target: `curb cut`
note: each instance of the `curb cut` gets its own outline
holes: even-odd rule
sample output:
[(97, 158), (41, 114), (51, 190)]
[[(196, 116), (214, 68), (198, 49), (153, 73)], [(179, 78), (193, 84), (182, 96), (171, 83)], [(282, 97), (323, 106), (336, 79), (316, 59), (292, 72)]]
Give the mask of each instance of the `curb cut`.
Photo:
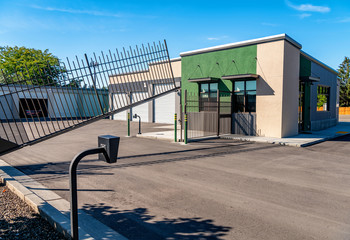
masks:
[[(44, 186), (10, 165), (4, 161), (0, 159), (0, 182), (4, 183), (8, 188), (24, 201), (37, 213), (52, 225), (57, 231), (63, 234), (66, 238), (71, 239), (70, 222), (70, 203), (55, 193)], [(79, 239), (89, 240), (96, 239), (107, 239), (126, 240), (128, 239), (100, 222), (80, 209), (79, 212)]]

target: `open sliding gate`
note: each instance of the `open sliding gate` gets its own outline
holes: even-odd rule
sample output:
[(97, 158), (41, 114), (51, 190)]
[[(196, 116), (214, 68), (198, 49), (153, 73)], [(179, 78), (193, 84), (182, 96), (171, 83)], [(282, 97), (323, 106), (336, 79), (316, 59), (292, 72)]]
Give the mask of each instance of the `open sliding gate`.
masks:
[[(36, 142), (85, 124), (104, 118), (168, 93), (176, 89), (166, 42), (157, 43), (143, 45), (139, 47), (103, 52), (98, 55), (94, 54), (89, 57), (85, 54), (83, 59), (76, 58), (72, 61), (67, 58), (66, 62), (48, 63), (44, 65), (20, 66), (14, 71), (0, 69), (0, 153), (14, 147)], [(132, 103), (127, 99), (133, 93), (133, 99)], [(153, 91), (154, 86), (157, 86), (157, 92)]]

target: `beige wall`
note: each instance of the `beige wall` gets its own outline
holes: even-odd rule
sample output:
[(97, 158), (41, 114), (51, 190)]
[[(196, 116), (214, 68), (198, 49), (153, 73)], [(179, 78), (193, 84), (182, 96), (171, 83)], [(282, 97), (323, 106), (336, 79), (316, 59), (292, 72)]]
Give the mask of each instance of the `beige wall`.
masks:
[[(151, 80), (168, 79), (172, 77), (170, 72), (170, 68), (168, 62), (164, 62), (160, 63), (154, 64), (149, 64), (148, 69), (147, 71), (143, 71), (139, 72), (136, 71), (132, 73), (123, 74), (119, 74), (111, 76), (110, 77), (110, 84), (128, 82), (134, 82)], [(171, 65), (173, 71), (174, 77), (181, 77), (181, 61), (173, 61), (172, 60)]]
[(171, 62), (171, 66), (173, 71), (174, 77), (175, 78), (179, 77), (180, 79), (181, 77), (181, 60), (179, 59), (180, 60), (172, 61)]
[(284, 40), (259, 44), (257, 45), (257, 73), (260, 77), (257, 81), (256, 113), (257, 115), (257, 134), (261, 136), (274, 137), (284, 137), (294, 135), (298, 133), (298, 87), (299, 65), (299, 50)]
[(283, 64), (284, 44), (284, 40), (280, 41), (258, 44), (257, 49), (257, 73), (260, 77), (257, 81), (256, 111), (257, 119), (257, 134), (261, 136), (274, 137), (281, 137), (282, 121), (282, 97), (283, 87), (282, 83), (283, 79)]
[(285, 41), (284, 48), (284, 74), (283, 89), (283, 93), (282, 124), (282, 137), (297, 135), (298, 133), (298, 111), (299, 89), (299, 79), (300, 57), (300, 50), (295, 47), (289, 43)]

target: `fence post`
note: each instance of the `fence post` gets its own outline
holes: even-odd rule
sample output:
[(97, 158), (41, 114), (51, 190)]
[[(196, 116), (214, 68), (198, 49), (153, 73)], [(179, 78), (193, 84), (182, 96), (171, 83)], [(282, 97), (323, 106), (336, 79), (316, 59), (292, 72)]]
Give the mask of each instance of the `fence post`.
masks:
[(187, 143), (187, 94), (188, 96), (187, 92), (187, 88), (184, 93), (185, 93), (184, 96), (184, 115), (183, 113), (185, 120), (184, 125), (185, 123), (184, 130), (184, 141), (186, 145)]
[(218, 121), (217, 126), (217, 136), (221, 135), (220, 134), (220, 92), (221, 91), (217, 90), (217, 116), (218, 114), (217, 121)]
[(99, 95), (97, 91), (96, 84), (96, 72), (95, 67), (99, 65), (93, 66), (94, 68), (94, 76), (91, 70), (91, 67), (88, 59), (87, 54), (85, 54), (85, 58), (87, 63), (87, 67), (88, 67), (91, 77), (94, 89), (94, 91), (96, 95), (100, 109), (102, 113), (103, 116), (105, 113), (100, 100)]
[(177, 142), (177, 115), (175, 112), (174, 119), (174, 125), (175, 123), (174, 128), (174, 141)]
[(126, 136), (130, 136), (130, 113), (128, 112), (127, 126), (127, 131), (128, 135)]

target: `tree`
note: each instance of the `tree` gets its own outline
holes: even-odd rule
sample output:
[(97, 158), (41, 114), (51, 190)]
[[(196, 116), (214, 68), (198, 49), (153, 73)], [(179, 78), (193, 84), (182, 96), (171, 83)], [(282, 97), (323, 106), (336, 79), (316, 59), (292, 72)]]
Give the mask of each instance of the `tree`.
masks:
[(59, 66), (59, 59), (51, 54), (47, 49), (45, 51), (37, 50), (32, 48), (20, 47), (11, 47), (7, 46), (5, 47), (0, 47), (0, 83), (14, 83), (36, 85), (49, 85), (54, 86), (58, 85), (59, 77), (62, 72)]
[(343, 107), (349, 107), (350, 105), (350, 59), (347, 57), (345, 57), (344, 61), (339, 65), (338, 74), (338, 79), (340, 83), (340, 89), (339, 98), (340, 106)]

